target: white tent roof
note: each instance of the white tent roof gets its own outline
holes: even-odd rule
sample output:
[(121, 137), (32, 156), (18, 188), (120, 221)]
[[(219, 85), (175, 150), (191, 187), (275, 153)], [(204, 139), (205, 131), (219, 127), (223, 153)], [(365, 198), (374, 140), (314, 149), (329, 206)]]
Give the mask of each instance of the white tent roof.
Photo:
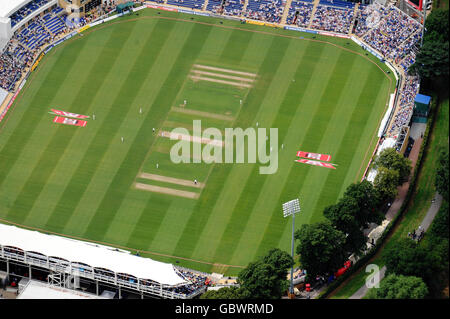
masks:
[(0, 17), (6, 18), (8, 17), (18, 9), (24, 5), (31, 1), (32, 0), (0, 0)]
[(32, 280), (28, 284), (24, 290), (20, 293), (17, 299), (106, 299), (106, 298), (99, 296), (82, 292), (83, 291), (69, 289), (60, 287), (53, 287), (43, 283)]
[(176, 273), (172, 264), (160, 262), (115, 250), (115, 248), (108, 247), (58, 236), (45, 234), (35, 231), (31, 231), (8, 225), (0, 224), (0, 245), (5, 246), (13, 246), (29, 252), (38, 252), (47, 256), (63, 258), (69, 261), (87, 264), (88, 266), (108, 269), (116, 273), (125, 273), (139, 278), (152, 280), (165, 285), (175, 285), (188, 283)]

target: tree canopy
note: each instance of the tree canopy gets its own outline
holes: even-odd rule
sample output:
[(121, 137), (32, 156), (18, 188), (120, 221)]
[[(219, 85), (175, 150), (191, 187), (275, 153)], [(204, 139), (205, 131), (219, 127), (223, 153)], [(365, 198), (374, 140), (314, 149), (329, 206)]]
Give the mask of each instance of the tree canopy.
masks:
[(428, 16), (425, 23), (425, 32), (422, 46), (419, 51), (416, 57), (415, 62), (409, 69), (409, 73), (413, 74), (418, 73), (423, 80), (437, 83), (438, 81), (443, 82), (448, 82), (449, 72), (449, 13), (448, 9), (434, 9)]
[(240, 285), (240, 295), (246, 299), (279, 299), (287, 289), (289, 285), (287, 278), (288, 269), (294, 264), (292, 257), (286, 252), (279, 249), (272, 249), (265, 255), (260, 258), (256, 261), (251, 263), (243, 270), (238, 274), (238, 282)]
[(449, 152), (448, 147), (440, 152), (440, 153), (437, 171), (436, 175), (435, 184), (437, 190), (443, 197), (447, 202), (449, 198)]
[(407, 276), (391, 274), (383, 279), (380, 283), (380, 288), (371, 288), (366, 296), (367, 299), (421, 299), (425, 298), (428, 294), (428, 289), (426, 285), (421, 278), (413, 276)]
[(202, 295), (200, 299), (280, 299), (289, 286), (287, 279), (288, 270), (294, 263), (292, 257), (286, 252), (279, 249), (272, 249), (265, 255), (250, 264), (238, 274), (238, 281), (239, 287), (225, 287), (215, 291), (209, 291)]
[(389, 201), (393, 200), (396, 196), (398, 192), (397, 188), (398, 184), (399, 174), (397, 170), (390, 170), (384, 167), (380, 167), (377, 171), (377, 174), (374, 180), (374, 185), (376, 189), (377, 189), (379, 193), (381, 198), (385, 201)]
[(302, 266), (307, 272), (309, 276), (323, 275), (330, 272), (334, 272), (342, 266), (346, 259), (345, 244), (346, 237), (344, 233), (334, 228), (329, 221), (325, 221), (317, 223), (302, 225), (300, 229), (295, 232), (295, 239), (299, 241), (296, 251), (300, 256), (300, 261)]
[(379, 155), (375, 157), (373, 164), (375, 169), (382, 167), (384, 167), (390, 170), (396, 170), (399, 174), (397, 182), (398, 187), (408, 180), (410, 174), (411, 168), (411, 161), (407, 158), (400, 154), (393, 148), (385, 148)]
[(339, 200), (337, 204), (329, 206), (325, 208), (323, 214), (332, 224), (335, 228), (347, 235), (345, 245), (346, 252), (354, 253), (360, 253), (365, 247), (366, 239), (362, 231), (372, 222), (378, 224), (383, 220), (383, 215), (378, 209), (380, 201), (379, 193), (370, 182), (365, 180), (359, 183), (351, 184), (346, 190), (343, 197)]
[(201, 296), (200, 299), (242, 299), (242, 296), (238, 287), (234, 286), (232, 287), (224, 287), (217, 290), (212, 290), (208, 291)]
[(440, 259), (436, 254), (436, 252), (430, 250), (423, 246), (419, 245), (414, 241), (409, 238), (400, 239), (395, 246), (387, 248), (384, 252), (384, 256), (386, 263), (387, 270), (386, 274), (390, 274), (394, 273), (398, 275), (414, 276), (423, 278), (425, 282), (429, 282), (436, 270), (440, 268), (438, 264)]

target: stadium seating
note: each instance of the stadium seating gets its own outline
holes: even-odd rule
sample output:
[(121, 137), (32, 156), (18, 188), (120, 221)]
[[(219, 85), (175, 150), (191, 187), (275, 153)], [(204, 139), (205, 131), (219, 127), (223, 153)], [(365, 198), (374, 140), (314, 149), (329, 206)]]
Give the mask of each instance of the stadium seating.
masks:
[(311, 28), (321, 30), (334, 32), (347, 34), (349, 32), (353, 19), (353, 9), (349, 9), (342, 7), (335, 7), (319, 5), (316, 10), (311, 26)]
[[(314, 5), (312, 0), (311, 1), (299, 0), (293, 0), (289, 9), (288, 15), (286, 20), (286, 24), (295, 24), (302, 27), (307, 27), (309, 24)], [(299, 13), (296, 15), (297, 11)]]
[[(354, 3), (338, 0), (321, 0), (313, 17), (312, 13), (314, 4), (313, 0), (293, 0), (288, 11), (286, 23), (318, 30), (347, 34), (351, 31), (354, 20), (358, 21), (354, 32), (356, 36), (360, 37), (366, 44), (376, 50), (387, 59), (391, 60), (406, 72), (415, 61), (416, 47), (422, 36), (422, 25), (392, 5), (384, 7), (377, 3), (369, 5), (360, 5), (354, 17), (355, 7)], [(64, 10), (58, 7), (42, 17), (35, 17), (27, 27), (13, 37), (13, 41), (5, 48), (0, 60), (0, 87), (10, 91), (14, 86), (26, 64), (31, 61), (36, 50), (44, 44), (50, 41), (57, 35), (67, 29), (66, 24), (63, 19), (57, 16)], [(209, 0), (206, 10), (214, 13), (235, 16), (243, 16), (247, 18), (273, 23), (280, 23), (285, 5), (285, 0), (249, 0), (245, 12), (243, 11), (245, 0)], [(398, 109), (391, 127), (388, 133), (393, 134), (403, 126), (408, 124), (412, 114), (414, 96), (419, 91), (419, 78), (406, 75), (406, 83), (400, 94)], [(16, 12), (12, 17), (12, 25), (16, 24), (29, 14), (50, 0), (34, 0)], [(202, 10), (205, 4), (205, 0), (168, 0), (168, 4), (181, 7)], [(78, 27), (86, 24), (84, 17), (73, 27)], [(157, 3), (164, 3), (164, 0), (151, 0)]]
[(203, 7), (205, 1), (203, 0), (168, 0), (167, 4), (173, 5), (195, 9), (201, 10)]
[(280, 23), (282, 14), (284, 9), (285, 3), (280, 0), (248, 0), (247, 10), (244, 14), (244, 16), (251, 19), (264, 21), (274, 23)]
[(22, 20), (33, 12), (35, 11), (50, 1), (51, 0), (33, 0), (21, 8), (17, 11), (10, 17), (11, 19), (11, 27), (13, 27)]

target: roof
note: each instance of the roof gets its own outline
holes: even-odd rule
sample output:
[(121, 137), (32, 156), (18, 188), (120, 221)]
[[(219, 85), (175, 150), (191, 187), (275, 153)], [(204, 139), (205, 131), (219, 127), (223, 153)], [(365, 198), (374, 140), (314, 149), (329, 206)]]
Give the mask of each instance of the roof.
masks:
[(389, 148), (394, 148), (396, 143), (396, 139), (392, 138), (386, 138), (379, 147), (377, 151), (377, 155), (379, 155), (384, 149)]
[(428, 105), (430, 103), (431, 97), (426, 95), (418, 94), (417, 94), (415, 98), (415, 102)]
[(60, 287), (49, 286), (48, 284), (43, 283), (33, 280), (31, 280), (25, 288), (19, 295), (16, 299), (107, 299), (104, 297), (98, 296), (82, 292), (83, 291), (69, 289)]
[(33, 251), (49, 256), (62, 258), (72, 262), (83, 263), (95, 268), (104, 268), (112, 271), (116, 273), (123, 273), (134, 276), (138, 278), (152, 280), (161, 284), (173, 286), (188, 283), (176, 273), (172, 264), (160, 262), (150, 259), (119, 251), (114, 248), (81, 241), (54, 235), (49, 235), (8, 225), (0, 224), (0, 245), (16, 247), (28, 252)]
[(0, 17), (6, 18), (8, 17), (18, 9), (29, 2), (31, 2), (31, 0), (0, 0), (1, 1), (0, 10)]

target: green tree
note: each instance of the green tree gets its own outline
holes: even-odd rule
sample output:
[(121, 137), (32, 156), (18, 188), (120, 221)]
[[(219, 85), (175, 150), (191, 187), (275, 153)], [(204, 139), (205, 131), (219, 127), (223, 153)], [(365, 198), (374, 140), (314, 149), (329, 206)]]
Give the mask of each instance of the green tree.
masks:
[(449, 74), (449, 42), (440, 42), (426, 41), (421, 48), (419, 53), (416, 58), (415, 62), (408, 71), (412, 75), (418, 73), (421, 78), (428, 79), (430, 80), (436, 78), (448, 78)]
[(371, 288), (365, 298), (370, 299), (421, 299), (425, 298), (428, 294), (428, 289), (426, 285), (421, 278), (413, 276), (407, 276), (391, 274), (383, 279), (380, 283), (380, 288)]
[(240, 285), (240, 295), (245, 299), (279, 299), (287, 289), (289, 285), (287, 278), (288, 269), (294, 264), (292, 257), (286, 252), (279, 249), (272, 249), (265, 255), (260, 258), (256, 261), (251, 263), (243, 270), (238, 274), (238, 282)]
[(217, 290), (212, 290), (208, 291), (202, 295), (201, 294), (200, 299), (242, 299), (240, 288), (239, 288), (235, 286), (231, 287), (224, 287)]
[(346, 237), (344, 233), (334, 228), (328, 220), (313, 224), (303, 224), (300, 229), (295, 232), (295, 239), (299, 241), (296, 251), (300, 256), (300, 261), (303, 268), (306, 269), (309, 276), (323, 275), (329, 272), (334, 272), (342, 266), (346, 259), (345, 245)]
[(399, 275), (422, 277), (426, 283), (430, 282), (434, 273), (440, 268), (439, 263), (440, 258), (436, 254), (436, 252), (432, 251), (423, 246), (419, 245), (414, 241), (409, 238), (405, 238), (398, 241), (397, 245), (385, 249), (384, 254), (387, 269), (386, 274), (390, 274), (394, 273)]
[(323, 214), (333, 225), (337, 229), (347, 235), (346, 239), (345, 248), (347, 252), (355, 253), (359, 253), (366, 247), (366, 238), (363, 231), (372, 222), (379, 224), (383, 220), (384, 216), (378, 209), (380, 202), (380, 197), (378, 192), (370, 182), (364, 180), (363, 182), (351, 184), (346, 190), (343, 197), (339, 200), (337, 204), (326, 207)]
[(449, 198), (449, 153), (448, 146), (446, 149), (440, 152), (439, 160), (438, 165), (436, 177), (435, 181), (435, 185), (437, 190), (443, 197), (447, 202)]
[(393, 200), (396, 196), (398, 192), (397, 187), (399, 178), (399, 174), (397, 170), (391, 170), (384, 167), (380, 167), (377, 171), (377, 174), (374, 180), (374, 185), (383, 201), (389, 201)]
[(398, 171), (399, 176), (398, 177), (397, 185), (399, 186), (408, 180), (410, 174), (411, 168), (411, 161), (407, 158), (400, 154), (393, 148), (385, 148), (374, 160), (373, 166), (376, 170), (381, 167), (384, 167), (390, 170), (394, 170)]
[(363, 233), (363, 229), (359, 223), (357, 217), (360, 211), (359, 208), (358, 203), (353, 197), (342, 197), (337, 204), (329, 206), (325, 208), (323, 214), (332, 224), (336, 229), (342, 232), (346, 235), (345, 243), (344, 247), (346, 252), (350, 253), (354, 252), (358, 253), (365, 247), (366, 239)]
[(371, 182), (364, 180), (362, 182), (351, 184), (346, 190), (343, 197), (349, 197), (355, 199), (357, 203), (359, 211), (356, 217), (358, 223), (361, 227), (366, 228), (369, 223), (373, 223), (380, 224), (385, 217), (379, 209), (381, 203), (379, 194)]
[(437, 42), (444, 42), (449, 40), (449, 13), (448, 9), (433, 9), (431, 13), (427, 16), (426, 23), (426, 29), (425, 38), (432, 41)]
[(415, 62), (409, 69), (409, 74), (419, 74), (422, 80), (432, 82), (436, 84), (442, 82), (447, 83), (449, 75), (449, 14), (448, 9), (434, 9), (429, 15), (426, 20), (425, 27), (426, 31), (424, 35), (423, 44), (416, 57)]

